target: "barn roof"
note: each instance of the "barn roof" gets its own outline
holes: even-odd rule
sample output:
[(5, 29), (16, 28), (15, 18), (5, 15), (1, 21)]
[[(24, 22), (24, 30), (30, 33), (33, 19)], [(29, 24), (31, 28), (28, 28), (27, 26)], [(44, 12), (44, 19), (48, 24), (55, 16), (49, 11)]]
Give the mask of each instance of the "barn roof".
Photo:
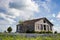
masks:
[[(43, 19), (47, 20), (53, 27), (53, 24), (46, 18), (39, 18), (39, 19), (27, 20), (22, 23), (22, 24), (27, 23), (25, 24), (34, 23), (42, 19)], [(18, 25), (20, 25), (19, 23)]]

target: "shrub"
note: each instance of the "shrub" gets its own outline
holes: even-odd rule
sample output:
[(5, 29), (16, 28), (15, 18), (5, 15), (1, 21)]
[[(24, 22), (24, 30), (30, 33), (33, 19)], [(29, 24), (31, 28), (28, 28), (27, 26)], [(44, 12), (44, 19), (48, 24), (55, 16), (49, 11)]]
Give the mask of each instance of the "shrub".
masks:
[(41, 33), (47, 33), (44, 31), (40, 31), (42, 32), (38, 32)]
[(52, 31), (40, 31), (42, 32), (38, 32), (41, 33), (52, 33)]
[(54, 33), (52, 31), (48, 31), (45, 33)]
[(27, 30), (26, 33), (34, 33), (36, 32), (32, 31)]
[(5, 30), (4, 33), (7, 33)]
[(54, 34), (57, 34), (57, 31), (55, 31)]
[(10, 33), (12, 30), (12, 28), (10, 27), (8, 27), (7, 31)]

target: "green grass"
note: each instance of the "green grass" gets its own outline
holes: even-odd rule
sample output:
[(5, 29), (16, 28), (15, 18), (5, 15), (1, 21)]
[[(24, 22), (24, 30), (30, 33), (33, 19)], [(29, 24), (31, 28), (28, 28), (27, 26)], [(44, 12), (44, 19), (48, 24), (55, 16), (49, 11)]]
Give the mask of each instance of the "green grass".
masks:
[(18, 35), (8, 35), (7, 33), (3, 34), (5, 33), (0, 33), (0, 40), (60, 40), (60, 34), (58, 34), (55, 36), (46, 36), (34, 37), (29, 37), (31, 38), (27, 37), (26, 37)]

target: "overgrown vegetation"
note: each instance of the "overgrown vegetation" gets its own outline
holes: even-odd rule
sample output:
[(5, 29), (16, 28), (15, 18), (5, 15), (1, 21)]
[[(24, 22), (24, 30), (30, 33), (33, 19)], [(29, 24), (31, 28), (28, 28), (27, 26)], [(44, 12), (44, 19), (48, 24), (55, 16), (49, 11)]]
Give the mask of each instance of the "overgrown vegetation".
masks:
[(41, 34), (44, 33), (42, 34), (48, 33), (46, 34), (50, 33), (54, 33), (51, 31), (43, 31), (39, 32), (31, 31), (27, 30), (26, 33), (37, 33)]
[(43, 33), (48, 33), (46, 34), (51, 33), (53, 32), (51, 31), (46, 31), (48, 32), (44, 31), (39, 32), (40, 34)]
[(58, 34), (54, 36), (45, 36), (33, 37), (26, 37), (18, 35), (13, 35), (15, 34), (11, 35), (12, 34), (8, 35), (8, 33), (0, 33), (0, 40), (60, 40), (60, 34)]

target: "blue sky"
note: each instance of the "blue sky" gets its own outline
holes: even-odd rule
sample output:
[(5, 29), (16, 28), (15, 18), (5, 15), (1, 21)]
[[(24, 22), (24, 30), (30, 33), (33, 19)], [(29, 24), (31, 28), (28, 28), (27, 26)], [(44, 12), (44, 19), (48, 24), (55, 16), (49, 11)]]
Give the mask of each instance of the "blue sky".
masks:
[(53, 31), (57, 31), (60, 32), (59, 29), (60, 31), (60, 0), (0, 0), (0, 32), (4, 32), (10, 25), (13, 29), (13, 32), (17, 31), (16, 30), (16, 25), (17, 25), (19, 20), (23, 20), (24, 21), (29, 19), (33, 19), (45, 17), (49, 20), (51, 21), (49, 22), (52, 22), (54, 24), (53, 29)]

